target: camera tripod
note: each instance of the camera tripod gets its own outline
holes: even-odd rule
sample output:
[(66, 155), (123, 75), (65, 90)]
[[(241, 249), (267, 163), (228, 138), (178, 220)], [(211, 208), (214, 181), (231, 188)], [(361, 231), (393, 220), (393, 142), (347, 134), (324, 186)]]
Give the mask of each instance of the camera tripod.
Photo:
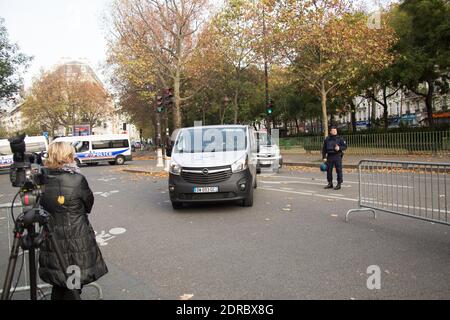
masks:
[[(68, 279), (66, 262), (49, 224), (49, 213), (40, 206), (36, 206), (20, 214), (15, 223), (14, 234), (14, 239), (10, 255), (2, 293), (1, 300), (9, 300), (12, 283), (14, 276), (20, 246), (24, 250), (28, 250), (29, 254), (30, 286), (30, 296), (31, 300), (37, 300), (37, 280), (36, 257), (36, 251), (41, 245), (46, 237), (51, 241), (52, 248), (56, 253), (61, 271), (65, 276), (66, 280)], [(72, 290), (75, 299), (80, 301), (80, 293), (76, 290)], [(36, 224), (43, 228), (40, 234), (36, 232)]]

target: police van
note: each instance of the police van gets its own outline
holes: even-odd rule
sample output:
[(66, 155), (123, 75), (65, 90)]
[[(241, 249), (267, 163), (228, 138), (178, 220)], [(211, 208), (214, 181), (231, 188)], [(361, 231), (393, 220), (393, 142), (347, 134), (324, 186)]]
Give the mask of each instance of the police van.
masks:
[(122, 165), (127, 161), (132, 161), (131, 146), (129, 136), (124, 134), (109, 134), (107, 135), (75, 136), (69, 137), (61, 137), (56, 139), (52, 142), (69, 142), (74, 146), (76, 153), (76, 162), (79, 164), (96, 165), (102, 162), (107, 162), (112, 165)]
[[(26, 145), (26, 153), (41, 153), (45, 154), (48, 150), (48, 142), (45, 136), (31, 136), (31, 137), (27, 136), (24, 141)], [(10, 148), (10, 142), (6, 139), (0, 139), (0, 170), (9, 169), (13, 161), (13, 155)]]

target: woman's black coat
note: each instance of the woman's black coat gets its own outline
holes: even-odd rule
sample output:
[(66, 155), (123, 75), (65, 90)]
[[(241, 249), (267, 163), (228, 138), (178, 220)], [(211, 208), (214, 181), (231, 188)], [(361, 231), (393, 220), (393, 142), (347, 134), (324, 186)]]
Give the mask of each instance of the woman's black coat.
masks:
[[(67, 266), (78, 266), (81, 271), (81, 286), (95, 281), (108, 272), (107, 267), (97, 244), (94, 231), (88, 219), (88, 215), (93, 207), (94, 197), (85, 177), (81, 174), (51, 169), (49, 182), (45, 187), (41, 202), (44, 209), (50, 213), (50, 222), (55, 237), (66, 260)], [(49, 239), (46, 239), (41, 247), (39, 259), (40, 268), (39, 273), (42, 280), (50, 284), (66, 288), (66, 279), (59, 266), (58, 260)], [(64, 205), (58, 203), (58, 196), (64, 196)]]

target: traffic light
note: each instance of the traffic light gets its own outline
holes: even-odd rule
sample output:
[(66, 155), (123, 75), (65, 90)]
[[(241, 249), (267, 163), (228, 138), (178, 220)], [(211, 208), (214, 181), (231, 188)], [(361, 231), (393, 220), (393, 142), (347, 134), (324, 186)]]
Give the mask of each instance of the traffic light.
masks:
[(164, 112), (164, 109), (163, 96), (157, 96), (156, 99), (156, 109), (158, 113), (160, 113)]
[(273, 100), (269, 100), (269, 102), (266, 108), (266, 112), (268, 115), (272, 115), (274, 106)]
[(173, 103), (173, 88), (167, 88), (163, 89), (163, 95), (164, 105), (167, 106), (172, 105)]

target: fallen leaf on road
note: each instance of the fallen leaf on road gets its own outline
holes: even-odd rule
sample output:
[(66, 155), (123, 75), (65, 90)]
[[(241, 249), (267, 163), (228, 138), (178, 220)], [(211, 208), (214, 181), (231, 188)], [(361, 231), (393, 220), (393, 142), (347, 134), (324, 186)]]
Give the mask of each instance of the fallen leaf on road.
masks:
[(180, 295), (180, 300), (188, 300), (192, 299), (194, 295), (192, 294), (185, 294), (181, 296)]

